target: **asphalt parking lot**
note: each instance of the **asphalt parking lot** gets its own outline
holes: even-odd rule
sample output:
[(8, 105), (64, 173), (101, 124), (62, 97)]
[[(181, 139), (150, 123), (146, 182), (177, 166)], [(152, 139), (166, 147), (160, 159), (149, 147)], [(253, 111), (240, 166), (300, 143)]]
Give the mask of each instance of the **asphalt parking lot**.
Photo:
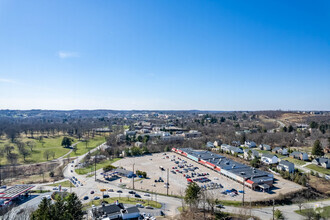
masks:
[[(196, 178), (204, 178), (204, 180), (209, 179), (205, 182), (201, 181), (196, 183), (200, 186), (207, 188), (209, 193), (216, 198), (223, 200), (227, 200), (242, 201), (243, 194), (238, 192), (243, 190), (243, 185), (232, 180), (194, 161), (171, 152), (165, 154), (161, 153), (138, 157), (128, 157), (118, 161), (112, 165), (122, 167), (128, 170), (132, 170), (134, 165), (134, 169), (147, 172), (148, 179), (134, 178), (134, 185), (135, 189), (166, 194), (167, 191), (165, 183), (167, 182), (167, 170), (169, 170), (169, 184), (168, 195), (184, 195), (184, 192), (188, 183), (187, 179), (184, 175), (189, 175), (191, 180), (196, 180)], [(279, 178), (278, 178), (274, 190), (270, 193), (258, 192), (245, 187), (245, 201), (254, 201), (267, 199), (283, 194), (301, 189), (301, 186), (289, 181)], [(133, 188), (133, 179), (124, 177), (114, 182), (126, 184), (128, 188)], [(231, 193), (223, 194), (223, 192), (232, 189), (238, 190), (237, 194)], [(178, 168), (180, 164), (185, 165), (184, 168)], [(163, 180), (165, 182), (158, 182), (159, 179)], [(192, 173), (197, 174), (192, 178)], [(175, 161), (180, 161), (177, 165)], [(184, 169), (188, 169), (187, 173)], [(196, 175), (200, 173), (200, 177)], [(195, 167), (199, 167), (196, 170)]]

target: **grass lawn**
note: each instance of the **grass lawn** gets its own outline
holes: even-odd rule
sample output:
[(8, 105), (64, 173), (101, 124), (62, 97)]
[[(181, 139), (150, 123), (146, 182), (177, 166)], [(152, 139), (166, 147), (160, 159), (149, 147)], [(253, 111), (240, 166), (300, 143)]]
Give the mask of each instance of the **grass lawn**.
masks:
[(50, 186), (57, 187), (60, 185), (63, 187), (70, 187), (71, 184), (71, 187), (75, 187), (75, 185), (74, 185), (68, 180), (58, 183), (56, 183), (48, 185), (46, 186)]
[(104, 136), (96, 136), (92, 139), (90, 139), (88, 144), (86, 148), (86, 142), (81, 142), (76, 145), (77, 149), (76, 153), (72, 152), (70, 155), (70, 157), (73, 157), (82, 155), (95, 148), (106, 141)]
[[(47, 161), (45, 157), (44, 158), (44, 153), (46, 150), (50, 150), (54, 152), (55, 152), (55, 154), (54, 158), (56, 158), (60, 157), (69, 152), (70, 149), (65, 148), (61, 146), (61, 141), (62, 143), (63, 136), (57, 136), (59, 137), (55, 137), (43, 138), (44, 145), (42, 142), (41, 142), (35, 139), (25, 137), (23, 138), (19, 138), (20, 141), (24, 142), (31, 141), (35, 142), (35, 146), (32, 151), (27, 147), (28, 151), (32, 154), (26, 157), (26, 161), (24, 162), (23, 158), (18, 152), (18, 151), (17, 147), (15, 143), (11, 143), (9, 139), (4, 139), (0, 140), (0, 148), (3, 148), (6, 144), (10, 144), (10, 145), (15, 147), (15, 149), (11, 152), (19, 154), (19, 157), (18, 162), (22, 164), (23, 163), (35, 163)], [(3, 164), (8, 163), (7, 159), (5, 157), (1, 157), (3, 158), (0, 158), (0, 162)], [(53, 157), (52, 156), (49, 160), (53, 159)]]
[[(330, 218), (330, 206), (328, 206), (324, 207), (324, 208), (320, 210), (320, 213), (321, 217), (326, 218)], [(299, 210), (295, 210), (296, 213), (304, 216), (307, 216), (307, 212), (308, 213), (312, 211), (312, 209), (302, 209), (301, 212)]]
[[(122, 158), (115, 158), (111, 160), (104, 160), (99, 163), (96, 164), (96, 170), (100, 169), (106, 166), (107, 165), (109, 165), (121, 159)], [(94, 170), (94, 164), (89, 166), (88, 166), (84, 168), (75, 169), (75, 171), (77, 174), (84, 175), (90, 172), (93, 172)]]
[(237, 201), (223, 200), (219, 200), (219, 203), (217, 204), (221, 204), (225, 206), (231, 206), (238, 207), (242, 205), (242, 202), (241, 201)]
[(328, 175), (330, 175), (330, 169), (328, 169), (318, 166), (314, 164), (309, 164), (311, 165), (308, 165), (305, 167), (315, 171)]
[[(148, 200), (136, 198), (126, 197), (115, 197), (111, 198), (105, 198), (104, 201), (107, 201), (109, 204), (112, 203), (116, 202), (117, 199), (120, 202), (118, 203), (130, 204), (134, 204), (139, 203), (145, 206), (151, 206), (155, 208), (161, 208), (161, 204), (155, 201)], [(101, 204), (102, 200), (102, 199), (98, 200), (93, 200), (85, 204), (84, 203), (84, 207), (89, 207), (92, 205), (93, 205), (97, 206)]]
[(306, 164), (306, 162), (301, 160), (296, 159), (288, 157), (286, 158), (282, 159), (293, 163), (301, 166)]

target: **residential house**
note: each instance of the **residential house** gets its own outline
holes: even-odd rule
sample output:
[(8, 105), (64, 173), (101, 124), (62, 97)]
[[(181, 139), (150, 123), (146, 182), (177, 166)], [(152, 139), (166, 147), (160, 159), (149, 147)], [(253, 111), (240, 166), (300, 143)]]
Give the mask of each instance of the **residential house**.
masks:
[(324, 167), (324, 168), (329, 169), (330, 167), (330, 160), (329, 158), (321, 157), (319, 158), (315, 158), (312, 162), (313, 164)]
[(244, 159), (248, 160), (249, 159), (254, 159), (259, 157), (259, 152), (255, 150), (247, 149), (242, 150), (244, 151)]
[(290, 173), (293, 173), (294, 171), (294, 164), (290, 162), (285, 160), (281, 160), (277, 166), (277, 169), (282, 171), (286, 171)]
[(187, 133), (185, 133), (183, 134), (185, 138), (196, 138), (201, 136), (201, 132), (195, 130), (191, 130)]
[(228, 148), (230, 149), (231, 154), (239, 153), (243, 153), (243, 150), (241, 148), (237, 147), (230, 146), (232, 147)]
[(272, 151), (272, 153), (278, 154), (277, 153), (279, 154), (282, 150), (283, 149), (279, 147), (275, 147)]
[(274, 164), (278, 163), (278, 159), (276, 155), (265, 153), (263, 155), (262, 153), (261, 160), (261, 161), (267, 164)]
[(260, 150), (264, 150), (269, 151), (271, 150), (271, 146), (264, 144), (260, 144), (259, 147)]
[(281, 154), (284, 155), (288, 155), (289, 154), (287, 148), (282, 148), (282, 150)]
[(245, 141), (244, 146), (250, 148), (255, 148), (256, 147), (256, 143), (252, 141)]
[(214, 148), (214, 144), (213, 143), (209, 141), (208, 143), (207, 141), (206, 147), (209, 148)]
[(293, 158), (306, 161), (307, 159), (308, 161), (308, 155), (306, 153), (302, 152), (295, 151), (293, 152), (289, 155), (292, 159)]
[(225, 144), (223, 144), (222, 143), (221, 148), (224, 152), (230, 152), (232, 154), (239, 153), (243, 153), (243, 150), (240, 148)]
[(222, 143), (222, 141), (220, 140), (215, 140), (213, 144), (215, 145), (213, 146), (220, 147)]
[(135, 136), (137, 132), (135, 131), (133, 131), (125, 130), (124, 135), (127, 136)]

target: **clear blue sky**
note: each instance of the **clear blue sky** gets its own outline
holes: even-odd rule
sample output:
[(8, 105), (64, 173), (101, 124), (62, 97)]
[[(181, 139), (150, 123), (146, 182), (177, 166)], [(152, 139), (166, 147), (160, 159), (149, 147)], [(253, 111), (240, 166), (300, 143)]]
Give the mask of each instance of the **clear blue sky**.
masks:
[(0, 109), (30, 109), (34, 108), (49, 109), (165, 109), (236, 110), (267, 110), (271, 109), (310, 110), (330, 110), (330, 1), (301, 1), (273, 0), (247, 1), (165, 0), (132, 1), (120, 0), (116, 1), (106, 0), (58, 0), (54, 1), (34, 0), (0, 0)]

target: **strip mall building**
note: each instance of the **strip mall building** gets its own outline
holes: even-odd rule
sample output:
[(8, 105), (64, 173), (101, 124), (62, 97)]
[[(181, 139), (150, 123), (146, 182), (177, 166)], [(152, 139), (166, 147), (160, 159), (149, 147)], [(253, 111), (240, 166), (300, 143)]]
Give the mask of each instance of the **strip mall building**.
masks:
[(254, 168), (237, 162), (220, 155), (207, 151), (200, 151), (194, 150), (190, 148), (182, 148), (178, 149), (176, 148), (172, 148), (172, 151), (180, 155), (190, 159), (211, 169), (235, 181), (245, 185), (253, 190), (268, 191), (273, 186), (274, 178), (273, 174), (260, 170)]

